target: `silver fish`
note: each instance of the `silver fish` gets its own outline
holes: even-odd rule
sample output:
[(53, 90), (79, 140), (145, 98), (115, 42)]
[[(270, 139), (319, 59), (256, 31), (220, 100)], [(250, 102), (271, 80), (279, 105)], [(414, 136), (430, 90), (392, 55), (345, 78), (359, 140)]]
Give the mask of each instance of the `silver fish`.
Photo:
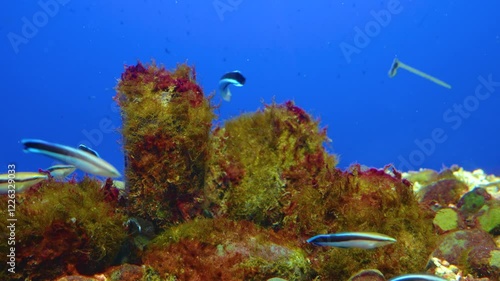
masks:
[(77, 149), (71, 147), (36, 139), (25, 139), (21, 141), (23, 143), (25, 152), (38, 153), (55, 159), (70, 165), (74, 165), (78, 169), (91, 174), (114, 178), (122, 176), (117, 169), (109, 163), (102, 159), (88, 152)]
[(17, 172), (13, 174), (0, 174), (0, 194), (5, 194), (9, 193), (9, 190), (14, 190), (14, 186), (16, 192), (22, 192), (34, 185), (44, 180), (48, 179), (48, 175), (43, 173), (31, 172)]
[(73, 165), (54, 165), (46, 169), (48, 170), (51, 176), (58, 179), (63, 179), (67, 177), (69, 175), (73, 173), (76, 169), (77, 168)]
[(396, 242), (396, 239), (383, 234), (371, 232), (340, 232), (342, 233), (325, 234), (314, 236), (306, 241), (314, 245), (323, 246), (328, 246), (342, 248), (352, 248), (371, 249), (387, 245)]

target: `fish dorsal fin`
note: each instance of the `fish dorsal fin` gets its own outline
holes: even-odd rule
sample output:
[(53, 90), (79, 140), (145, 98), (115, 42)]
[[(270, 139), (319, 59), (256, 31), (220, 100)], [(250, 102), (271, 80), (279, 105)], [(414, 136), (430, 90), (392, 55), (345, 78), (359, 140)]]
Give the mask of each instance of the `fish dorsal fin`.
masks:
[(84, 151), (97, 157), (100, 158), (99, 154), (94, 150), (90, 148), (83, 144), (80, 144), (78, 147), (78, 149)]

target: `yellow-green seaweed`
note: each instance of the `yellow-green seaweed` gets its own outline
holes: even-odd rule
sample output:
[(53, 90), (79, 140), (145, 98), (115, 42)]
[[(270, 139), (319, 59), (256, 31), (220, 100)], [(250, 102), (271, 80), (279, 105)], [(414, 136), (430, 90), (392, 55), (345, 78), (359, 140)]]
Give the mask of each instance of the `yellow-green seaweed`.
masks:
[[(82, 181), (77, 183), (59, 182), (52, 180), (42, 182), (36, 189), (17, 195), (17, 200), (15, 216), (16, 220), (16, 262), (19, 269), (15, 274), (9, 276), (12, 280), (29, 278), (34, 279), (52, 279), (63, 274), (70, 272), (71, 268), (77, 272), (84, 274), (91, 274), (102, 270), (113, 262), (118, 251), (126, 236), (123, 224), (125, 217), (115, 203), (107, 201), (106, 195), (101, 188), (102, 182), (85, 177)], [(6, 218), (7, 200), (0, 200), (1, 214)], [(7, 253), (8, 247), (7, 243), (0, 243), (0, 251)], [(0, 236), (3, 241), (7, 241), (6, 232), (1, 232)], [(2, 220), (0, 225), (4, 230), (8, 221)], [(3, 262), (2, 266), (2, 273), (6, 272)]]
[(126, 165), (125, 173), (130, 191), (128, 207), (131, 215), (144, 218), (153, 222), (157, 228), (160, 228), (187, 220), (202, 214), (203, 190), (209, 147), (209, 134), (214, 114), (208, 98), (204, 96), (202, 89), (196, 82), (196, 74), (194, 68), (181, 63), (173, 72), (153, 63), (144, 67), (141, 63), (126, 68), (117, 86), (117, 95), (115, 99), (120, 106), (123, 119), (123, 134)]
[(440, 228), (444, 232), (452, 230), (457, 229), (458, 225), (458, 215), (455, 210), (454, 210), (450, 208), (445, 208), (443, 209), (442, 209), (437, 212), (433, 221), (434, 225), (435, 225)]

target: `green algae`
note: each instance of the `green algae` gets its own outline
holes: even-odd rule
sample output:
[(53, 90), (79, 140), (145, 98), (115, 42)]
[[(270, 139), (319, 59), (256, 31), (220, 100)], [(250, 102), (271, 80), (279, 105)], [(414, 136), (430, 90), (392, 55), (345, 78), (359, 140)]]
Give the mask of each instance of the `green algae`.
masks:
[(497, 267), (495, 268), (500, 268), (500, 250), (494, 250), (490, 252), (490, 263), (489, 261), (490, 266)]
[(429, 169), (423, 169), (418, 171), (408, 172), (404, 177), (413, 183), (418, 183), (424, 186), (429, 184), (437, 180), (439, 175), (436, 171)]
[(497, 233), (497, 235), (500, 231), (500, 204), (492, 204), (489, 206), (487, 205), (483, 206), (479, 212), (482, 213), (478, 218), (479, 223), (481, 228), (487, 232), (492, 233)]
[(460, 210), (463, 214), (468, 215), (473, 214), (480, 210), (484, 205), (486, 201), (484, 195), (478, 192), (476, 187), (475, 189), (471, 191), (464, 194), (460, 200), (461, 206), (460, 205)]
[(217, 205), (218, 214), (228, 214), (230, 218), (250, 220), (260, 225), (277, 227), (281, 225), (284, 214), (284, 207), (288, 204), (289, 192), (287, 188), (287, 177), (283, 175), (298, 163), (315, 154), (321, 154), (332, 168), (336, 165), (335, 156), (327, 154), (323, 147), (323, 143), (327, 140), (325, 133), (317, 127), (319, 122), (314, 120), (290, 101), (284, 105), (273, 104), (269, 105), (263, 110), (255, 113), (242, 115), (226, 122), (223, 127), (214, 131), (212, 141), (212, 156), (209, 161), (209, 170), (205, 190), (205, 194), (213, 204)]
[(433, 221), (434, 225), (438, 226), (442, 231), (449, 231), (455, 229), (457, 229), (458, 225), (458, 215), (455, 210), (448, 208), (444, 208), (446, 209), (442, 209), (437, 212)]
[(145, 273), (143, 279), (140, 281), (174, 281), (178, 280), (174, 277), (176, 276), (166, 276), (164, 279), (153, 267), (149, 266), (144, 266), (145, 269), (144, 270)]
[[(304, 280), (308, 271), (310, 271), (310, 265), (304, 253), (297, 251), (282, 250), (274, 254), (282, 256), (281, 257), (270, 260), (264, 257), (254, 256), (250, 256), (246, 261), (242, 262), (239, 266), (246, 271), (252, 271), (258, 268), (259, 272), (252, 277), (255, 280), (262, 280), (271, 276), (277, 276), (275, 275), (286, 276), (290, 280)], [(271, 246), (272, 248), (277, 246)]]
[(457, 248), (464, 248), (467, 242), (465, 239), (458, 238), (462, 236), (462, 231), (456, 231), (458, 232), (451, 233), (446, 236), (439, 246), (439, 251), (440, 251), (445, 255), (450, 255)]

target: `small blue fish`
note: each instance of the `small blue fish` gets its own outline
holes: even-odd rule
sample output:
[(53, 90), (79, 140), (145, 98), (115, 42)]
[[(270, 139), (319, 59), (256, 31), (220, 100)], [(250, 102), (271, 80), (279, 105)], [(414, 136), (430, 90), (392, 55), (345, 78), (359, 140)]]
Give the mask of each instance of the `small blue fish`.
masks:
[(440, 277), (434, 275), (422, 274), (405, 274), (407, 275), (403, 275), (392, 278), (388, 281), (447, 281), (447, 280)]
[(63, 179), (65, 178), (76, 170), (76, 167), (73, 165), (54, 165), (46, 169), (51, 175), (51, 176), (58, 179)]
[(220, 78), (219, 85), (219, 89), (221, 93), (222, 98), (227, 101), (230, 101), (231, 97), (231, 93), (229, 89), (229, 85), (232, 85), (240, 87), (244, 85), (246, 81), (246, 78), (242, 75), (240, 71), (236, 70), (235, 71), (229, 72), (225, 74)]
[(42, 140), (32, 139), (25, 139), (21, 141), (24, 146), (24, 152), (29, 153), (35, 153), (42, 154), (70, 165), (74, 165), (78, 169), (91, 174), (114, 178), (122, 176), (117, 169), (109, 163), (91, 153), (70, 147), (55, 143), (50, 143)]
[(341, 232), (343, 233), (338, 233), (318, 235), (311, 238), (306, 241), (309, 243), (319, 246), (328, 246), (342, 248), (352, 248), (371, 249), (391, 244), (397, 241), (395, 239), (383, 234), (371, 232)]

